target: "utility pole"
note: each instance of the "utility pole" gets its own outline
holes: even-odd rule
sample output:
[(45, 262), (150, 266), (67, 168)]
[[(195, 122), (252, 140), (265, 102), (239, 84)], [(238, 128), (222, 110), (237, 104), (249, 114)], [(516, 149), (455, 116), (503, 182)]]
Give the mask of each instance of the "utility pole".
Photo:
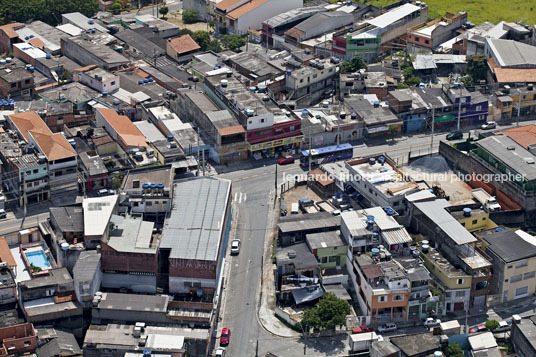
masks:
[(205, 152), (203, 149), (202, 154), (202, 162), (203, 176), (205, 176)]
[(199, 143), (199, 128), (198, 126), (196, 131), (197, 135), (197, 163), (198, 165), (197, 172), (196, 176), (199, 176), (199, 166), (200, 160)]
[(457, 124), (457, 128), (458, 132), (460, 130), (461, 114), (461, 109), (462, 91), (462, 87), (461, 83), (459, 83), (459, 87), (460, 91), (459, 98), (458, 117)]
[(431, 140), (430, 155), (432, 155), (433, 151), (433, 143), (434, 137), (435, 119), (435, 107), (432, 107), (432, 129)]
[(519, 126), (520, 120), (521, 101), (521, 91), (518, 87), (518, 97), (519, 95), (518, 102), (518, 109), (517, 118), (517, 122), (516, 126)]
[(337, 131), (336, 142), (337, 148), (340, 144), (340, 134), (341, 116), (342, 112), (341, 111), (341, 107), (339, 103), (338, 110), (339, 108), (339, 113), (337, 123)]
[(276, 160), (275, 169), (275, 189), (276, 197), (277, 199), (278, 191), (278, 164)]
[(307, 183), (307, 187), (311, 186), (310, 185), (310, 175), (312, 164), (312, 141), (310, 131), (310, 124), (309, 122), (308, 131), (309, 142), (308, 149), (308, 164)]

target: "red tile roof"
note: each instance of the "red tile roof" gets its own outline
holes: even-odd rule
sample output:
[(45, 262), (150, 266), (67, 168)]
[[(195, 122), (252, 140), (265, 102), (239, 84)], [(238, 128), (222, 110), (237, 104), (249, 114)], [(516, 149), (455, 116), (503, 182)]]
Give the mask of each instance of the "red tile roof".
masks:
[(24, 136), (25, 140), (28, 140), (28, 132), (31, 131), (37, 132), (45, 134), (50, 133), (50, 129), (36, 112), (31, 111), (8, 115), (17, 128), (20, 133)]
[(234, 126), (223, 128), (218, 129), (218, 133), (221, 135), (229, 135), (236, 134), (245, 133), (245, 129), (241, 126), (240, 125), (236, 125)]
[(17, 264), (12, 254), (5, 238), (6, 237), (0, 237), (0, 260), (7, 263), (9, 267), (15, 267), (18, 265)]
[(97, 108), (97, 110), (112, 127), (122, 139), (124, 143), (128, 146), (138, 147), (147, 146), (145, 138), (139, 130), (131, 121), (128, 117), (117, 114), (114, 109), (102, 108)]
[(510, 128), (502, 131), (503, 134), (509, 137), (527, 150), (529, 145), (536, 144), (536, 125), (526, 125), (528, 126)]
[(226, 11), (226, 10), (240, 1), (242, 0), (222, 0), (222, 1), (216, 4), (216, 8), (222, 11)]
[(190, 37), (191, 36), (187, 34), (182, 36), (181, 36), (168, 40), (168, 45), (172, 47), (174, 51), (178, 53), (179, 54), (186, 53), (200, 49), (200, 46)]
[(227, 17), (228, 17), (235, 20), (262, 5), (268, 1), (270, 0), (252, 0), (227, 13)]
[(24, 25), (20, 23), (10, 23), (12, 24), (8, 24), (1, 26), (0, 25), (0, 30), (4, 31), (8, 37), (13, 38), (18, 37), (18, 35), (15, 29), (16, 28)]

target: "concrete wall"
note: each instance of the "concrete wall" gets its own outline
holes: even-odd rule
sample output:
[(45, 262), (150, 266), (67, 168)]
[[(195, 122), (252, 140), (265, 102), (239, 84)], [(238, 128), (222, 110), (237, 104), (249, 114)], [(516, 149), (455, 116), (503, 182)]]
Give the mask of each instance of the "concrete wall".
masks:
[(250, 29), (258, 29), (262, 22), (272, 17), (294, 9), (303, 7), (303, 0), (271, 0), (257, 7), (245, 14), (239, 17), (235, 22), (235, 28), (230, 28), (233, 33), (245, 34)]
[(191, 282), (200, 283), (200, 288), (216, 289), (216, 279), (187, 278), (183, 277), (175, 277), (169, 276), (169, 289), (170, 293), (177, 294), (189, 293), (191, 287), (185, 286), (185, 282)]
[(142, 275), (110, 273), (102, 273), (102, 286), (105, 288), (126, 288), (131, 290), (136, 293), (141, 293), (156, 294), (156, 275)]
[(203, 21), (204, 21), (208, 20), (207, 7), (207, 2), (204, 0), (184, 0), (183, 3), (183, 10), (195, 10), (198, 14), (198, 20)]

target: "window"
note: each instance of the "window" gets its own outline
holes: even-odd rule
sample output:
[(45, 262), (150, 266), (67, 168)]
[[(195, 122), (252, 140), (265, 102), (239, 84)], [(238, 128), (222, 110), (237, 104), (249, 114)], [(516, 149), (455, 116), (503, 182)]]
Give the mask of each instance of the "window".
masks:
[(378, 296), (378, 301), (381, 302), (385, 302), (387, 301), (387, 297), (385, 296)]
[(483, 216), (482, 221), (485, 221), (486, 219), (486, 217), (484, 217)]
[(427, 44), (429, 44), (429, 40), (426, 39), (425, 42)]
[(478, 221), (477, 220), (473, 220), (472, 222), (473, 226), (475, 223), (476, 225)]
[(464, 283), (464, 279), (457, 279), (457, 285), (462, 285)]
[(394, 202), (393, 203), (393, 207), (395, 207), (399, 205), (399, 203), (400, 202), (396, 201)]
[(536, 276), (536, 272), (528, 272), (524, 274), (523, 278), (524, 280), (528, 279), (533, 278)]
[(512, 277), (511, 276), (510, 282), (513, 283), (517, 282), (522, 280), (522, 274), (518, 274), (520, 275), (516, 275)]
[(404, 301), (404, 295), (394, 295), (393, 297), (393, 301)]
[(456, 297), (465, 297), (465, 291), (457, 291), (455, 294)]
[(461, 224), (464, 228), (465, 226), (465, 222), (462, 222)]
[(317, 74), (314, 74), (313, 76), (313, 80), (315, 78), (317, 78)]
[(263, 119), (262, 117), (260, 120), (261, 123), (264, 123), (265, 121), (264, 117)]
[(152, 202), (148, 201), (146, 202), (146, 206), (152, 206)]
[(164, 204), (167, 204), (167, 200), (164, 200), (163, 199), (162, 204), (166, 205)]
[(330, 257), (329, 258), (329, 262), (336, 262), (337, 261), (337, 257), (336, 256), (332, 256)]
[(28, 347), (32, 344), (31, 343), (30, 341), (24, 341), (24, 347)]
[(420, 40), (420, 38), (419, 37), (415, 37), (415, 42), (419, 42)]
[(330, 73), (333, 72), (333, 68), (330, 68), (329, 71)]
[(328, 262), (328, 258), (326, 257), (322, 257), (321, 259), (321, 263), (327, 263)]
[(525, 261), (519, 262), (515, 264), (517, 270), (518, 267), (519, 268), (524, 267), (528, 265), (528, 261), (526, 259)]
[(510, 265), (506, 268), (508, 269), (512, 269), (513, 267), (513, 265)]
[(16, 87), (16, 83), (11, 83), (11, 88), (15, 88)]
[(451, 292), (446, 292), (446, 294), (445, 294), (447, 298), (450, 298), (452, 294)]
[(140, 206), (139, 205), (139, 202), (133, 202), (133, 206), (136, 207)]
[(508, 292), (507, 290), (503, 292), (503, 302), (506, 302), (508, 299)]
[(303, 83), (303, 79), (300, 79), (300, 83)]
[(526, 287), (517, 288), (515, 291), (515, 298), (519, 298), (524, 297), (528, 295), (528, 286), (524, 286)]
[(30, 79), (26, 79), (25, 82), (25, 84), (30, 84)]
[(112, 86), (115, 85), (115, 81), (113, 81), (109, 84)]
[(154, 204), (157, 205), (159, 204), (159, 201), (155, 201)]
[(33, 174), (37, 174), (38, 173), (38, 169), (34, 169), (33, 172)]
[(477, 105), (475, 109), (477, 110), (475, 111), (480, 111), (482, 108), (482, 106), (480, 105), (478, 107)]

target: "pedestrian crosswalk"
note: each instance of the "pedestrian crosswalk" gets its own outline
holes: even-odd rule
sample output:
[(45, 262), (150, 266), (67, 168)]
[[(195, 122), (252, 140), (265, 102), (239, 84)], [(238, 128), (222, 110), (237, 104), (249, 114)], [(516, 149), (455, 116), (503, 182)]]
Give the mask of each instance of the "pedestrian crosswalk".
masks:
[(238, 204), (245, 202), (247, 199), (247, 194), (245, 193), (240, 192), (236, 192), (234, 195), (234, 202), (236, 202)]

